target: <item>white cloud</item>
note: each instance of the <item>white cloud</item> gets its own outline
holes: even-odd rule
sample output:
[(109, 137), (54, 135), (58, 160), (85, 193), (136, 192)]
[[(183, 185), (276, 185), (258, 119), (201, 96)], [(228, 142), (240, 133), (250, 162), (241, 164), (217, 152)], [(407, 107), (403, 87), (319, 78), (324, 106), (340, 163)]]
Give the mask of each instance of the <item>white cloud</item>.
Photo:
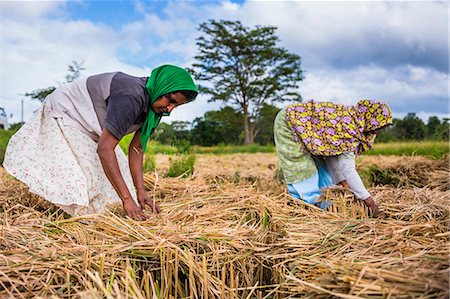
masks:
[[(425, 113), (442, 112), (442, 108), (432, 107), (448, 107), (448, 77), (446, 73), (432, 68), (441, 61), (430, 58), (442, 59), (442, 53), (446, 53), (448, 62), (448, 3), (410, 2), (371, 2), (249, 1), (239, 4), (230, 1), (210, 2), (169, 1), (161, 13), (157, 14), (138, 0), (133, 9), (142, 15), (141, 19), (114, 29), (91, 20), (71, 20), (67, 3), (60, 1), (27, 1), (23, 2), (1, 1), (1, 58), (0, 106), (5, 106), (8, 113), (20, 114), (21, 93), (63, 82), (67, 66), (72, 60), (85, 61), (85, 75), (109, 71), (122, 71), (138, 76), (149, 75), (150, 67), (162, 63), (176, 63), (186, 67), (190, 65), (197, 50), (195, 40), (200, 34), (197, 30), (199, 24), (210, 19), (241, 20), (246, 27), (259, 24), (276, 26), (283, 46), (302, 56), (306, 79), (300, 83), (300, 90), (305, 99), (311, 98), (327, 100), (334, 99), (352, 104), (359, 98), (382, 98), (392, 102), (398, 113), (406, 113), (409, 109)], [(189, 120), (203, 115), (206, 110), (219, 109), (219, 104), (206, 103), (206, 96), (202, 95), (196, 101), (174, 111), (170, 119), (179, 120)], [(134, 66), (144, 62), (150, 61), (151, 65)], [(29, 110), (37, 104), (32, 103)]]
[[(50, 6), (46, 1), (41, 9), (37, 9), (31, 20), (24, 21), (29, 14), (28, 10), (23, 10), (24, 14), (19, 16), (18, 13), (10, 15), (6, 13), (12, 9), (12, 4), (8, 1), (8, 10), (2, 12), (1, 24), (2, 28), (1, 41), (1, 58), (0, 106), (4, 106), (8, 113), (14, 113), (13, 122), (20, 121), (20, 101), (25, 98), (23, 93), (50, 86), (56, 86), (64, 80), (68, 65), (74, 60), (79, 62), (84, 61), (85, 75), (119, 70), (136, 75), (145, 75), (149, 73), (149, 68), (138, 68), (121, 62), (116, 56), (116, 50), (121, 42), (115, 32), (110, 28), (103, 25), (97, 25), (89, 21), (73, 21), (62, 18), (47, 18), (46, 16), (61, 9), (62, 4)], [(34, 110), (38, 107), (39, 103), (26, 98), (25, 105), (25, 119), (29, 118)], [(24, 3), (18, 2), (17, 11), (21, 11)], [(34, 3), (33, 7), (37, 8), (39, 3)]]
[(334, 101), (345, 104), (354, 104), (361, 99), (376, 99), (386, 101), (396, 113), (405, 114), (409, 112), (437, 113), (444, 114), (448, 113), (448, 102), (442, 102), (435, 100), (446, 94), (448, 79), (446, 75), (430, 68), (422, 68), (408, 65), (389, 70), (376, 66), (372, 65), (349, 70), (326, 70), (312, 71), (307, 74), (305, 80), (301, 83), (300, 90), (305, 100), (312, 98), (324, 101)]
[(211, 110), (219, 110), (221, 106), (221, 103), (208, 103), (206, 96), (200, 94), (194, 101), (178, 107), (172, 111), (171, 115), (167, 117), (163, 117), (162, 121), (167, 123), (171, 123), (173, 121), (191, 121), (198, 117), (202, 117), (206, 111)]
[(64, 15), (66, 4), (64, 1), (1, 1), (0, 6), (2, 18), (14, 19), (19, 21), (28, 22), (34, 20), (38, 20), (43, 17), (50, 15)]

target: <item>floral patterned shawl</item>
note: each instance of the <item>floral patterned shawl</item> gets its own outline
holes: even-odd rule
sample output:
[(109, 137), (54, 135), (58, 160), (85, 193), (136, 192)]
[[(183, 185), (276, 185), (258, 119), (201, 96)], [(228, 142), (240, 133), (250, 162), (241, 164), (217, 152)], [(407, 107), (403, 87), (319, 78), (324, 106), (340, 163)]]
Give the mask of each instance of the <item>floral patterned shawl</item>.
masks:
[(296, 141), (304, 146), (303, 148), (313, 155), (324, 156), (335, 156), (340, 154), (353, 152), (359, 154), (364, 151), (371, 149), (376, 135), (373, 131), (392, 124), (392, 113), (389, 107), (385, 103), (371, 100), (362, 100), (358, 102), (356, 106), (349, 106), (327, 102), (315, 102), (311, 100), (305, 103), (289, 105), (286, 112), (286, 118)]

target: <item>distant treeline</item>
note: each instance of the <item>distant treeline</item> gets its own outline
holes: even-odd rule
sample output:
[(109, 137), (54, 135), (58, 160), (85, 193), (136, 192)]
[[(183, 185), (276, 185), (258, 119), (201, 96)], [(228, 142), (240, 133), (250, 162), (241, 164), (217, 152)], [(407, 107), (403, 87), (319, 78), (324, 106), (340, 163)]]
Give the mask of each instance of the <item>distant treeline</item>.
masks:
[[(226, 145), (244, 145), (243, 114), (230, 107), (225, 107), (217, 111), (209, 111), (205, 113), (203, 117), (196, 118), (191, 122), (184, 122), (176, 121), (171, 124), (161, 123), (156, 129), (151, 139), (163, 145), (172, 145), (176, 146), (177, 151), (184, 151), (192, 145), (207, 147), (222, 145), (219, 149), (223, 152)], [(449, 119), (442, 120), (435, 116), (430, 117), (426, 123), (425, 123), (413, 113), (409, 113), (402, 119), (394, 119), (393, 125), (381, 131), (381, 134), (377, 137), (376, 143), (384, 142), (421, 140), (448, 141), (450, 128), (449, 123)], [(273, 123), (276, 115), (280, 109), (272, 105), (264, 104), (258, 119), (251, 120), (257, 122), (260, 129), (254, 133), (255, 137), (254, 142), (255, 145), (273, 145)], [(8, 131), (0, 130), (0, 164), (2, 163), (7, 143), (12, 134), (20, 128), (20, 124), (13, 124)], [(261, 147), (254, 149), (249, 145), (249, 151), (261, 151)], [(264, 150), (271, 151), (270, 147)]]
[[(208, 146), (214, 146), (222, 144), (239, 145), (244, 144), (243, 119), (243, 114), (230, 107), (226, 107), (216, 111), (209, 111), (205, 113), (203, 117), (197, 118), (192, 122), (184, 122), (176, 121), (171, 124), (161, 123), (154, 133), (152, 138), (162, 144), (171, 144), (176, 145), (182, 143), (189, 143), (193, 145)], [(402, 119), (394, 119), (393, 125), (381, 131), (381, 134), (377, 137), (377, 142), (403, 141), (414, 140), (448, 140), (450, 127), (448, 119), (442, 120), (435, 116), (430, 117), (426, 123), (413, 113), (409, 113)], [(262, 110), (261, 117), (256, 120), (252, 120), (258, 122), (261, 129), (255, 135), (254, 143), (262, 145), (266, 145), (273, 144), (273, 122), (279, 110), (276, 106), (265, 104)]]

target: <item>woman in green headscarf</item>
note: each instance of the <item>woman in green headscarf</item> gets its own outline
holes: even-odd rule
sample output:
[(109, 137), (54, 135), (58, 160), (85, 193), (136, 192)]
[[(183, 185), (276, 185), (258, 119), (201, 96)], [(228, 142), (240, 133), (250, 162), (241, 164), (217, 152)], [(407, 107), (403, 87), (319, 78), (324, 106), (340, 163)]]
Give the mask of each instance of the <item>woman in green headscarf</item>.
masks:
[[(42, 108), (10, 139), (5, 155), (4, 166), (9, 173), (27, 184), (31, 191), (41, 196), (60, 207), (71, 215), (78, 215), (101, 212), (108, 204), (121, 201), (128, 216), (140, 220), (149, 218), (144, 212), (145, 205), (151, 207), (154, 212), (159, 212), (159, 206), (149, 198), (144, 189), (142, 163), (148, 138), (160, 122), (162, 116), (167, 115), (176, 107), (195, 99), (198, 91), (191, 77), (185, 69), (171, 65), (164, 65), (154, 69), (149, 77), (135, 77), (119, 72), (101, 74), (78, 80), (60, 87), (47, 97)], [(129, 148), (128, 161), (118, 145), (122, 137), (134, 132)]]

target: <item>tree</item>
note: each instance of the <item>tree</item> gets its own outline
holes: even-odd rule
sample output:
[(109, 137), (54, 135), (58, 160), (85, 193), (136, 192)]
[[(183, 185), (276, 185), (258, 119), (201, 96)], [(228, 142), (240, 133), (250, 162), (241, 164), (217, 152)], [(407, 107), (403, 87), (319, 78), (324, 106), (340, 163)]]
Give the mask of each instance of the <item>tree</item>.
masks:
[(175, 138), (175, 134), (173, 129), (171, 125), (163, 122), (161, 122), (155, 129), (154, 133), (152, 134), (152, 138), (163, 144), (171, 144), (174, 142)]
[(242, 137), (243, 130), (242, 126), (243, 122), (243, 113), (239, 110), (237, 111), (230, 106), (226, 106), (217, 111), (207, 111), (204, 116), (205, 120), (210, 121), (214, 121), (223, 126), (224, 135), (221, 141), (219, 140), (216, 144), (220, 143), (233, 144), (238, 144), (242, 143), (243, 138)]
[(172, 125), (173, 130), (174, 134), (174, 139), (175, 143), (179, 142), (183, 140), (187, 141), (189, 138), (189, 134), (190, 128), (189, 130), (190, 122), (186, 121), (173, 121), (171, 125)]
[(276, 46), (280, 39), (275, 35), (276, 27), (266, 26), (257, 26), (253, 29), (244, 26), (238, 21), (211, 21), (202, 23), (198, 29), (204, 33), (196, 40), (200, 52), (194, 57), (199, 62), (193, 64), (191, 71), (197, 80), (207, 82), (207, 85), (200, 85), (200, 91), (211, 96), (209, 101), (223, 101), (242, 111), (243, 115), (244, 137), (244, 143), (249, 144), (253, 142), (255, 137), (258, 133), (258, 124), (256, 120), (262, 108), (264, 103), (278, 101), (300, 101), (301, 97), (297, 90), (299, 81), (303, 79), (300, 63), (300, 56), (290, 53), (286, 49)]
[(274, 144), (274, 136), (273, 127), (276, 116), (280, 110), (278, 107), (265, 103), (262, 108), (258, 117), (256, 121), (259, 128), (259, 133), (255, 139), (255, 142), (263, 145), (268, 144)]
[(450, 137), (450, 127), (449, 118), (444, 118), (441, 127), (441, 138), (448, 141)]
[(207, 111), (202, 118), (195, 118), (191, 132), (191, 143), (206, 146), (216, 145), (220, 143), (231, 144), (237, 144), (241, 142), (242, 124), (243, 116), (241, 112), (237, 111), (230, 107), (227, 106), (217, 111)]
[(198, 145), (205, 146), (211, 146), (216, 145), (222, 142), (225, 142), (226, 134), (225, 135), (226, 129), (223, 123), (216, 121), (207, 119), (203, 117), (199, 117), (201, 118), (196, 118), (193, 122), (194, 126), (190, 132), (191, 142)]
[[(79, 63), (75, 61), (72, 61), (72, 64), (69, 64), (68, 69), (68, 73), (65, 77), (66, 80), (65, 83), (68, 83), (73, 81), (81, 75), (81, 71), (86, 69), (82, 67), (82, 66), (84, 62)], [(52, 86), (49, 87), (40, 89), (30, 92), (25, 93), (25, 96), (29, 96), (33, 99), (43, 102), (46, 97), (56, 89), (56, 87)]]
[(441, 139), (442, 131), (442, 125), (440, 119), (436, 116), (431, 116), (430, 118), (429, 116), (428, 122), (426, 126), (426, 132), (427, 138), (434, 139)]
[(422, 120), (418, 117), (417, 117), (415, 113), (410, 112), (402, 120), (398, 120), (394, 123), (394, 127), (396, 130), (396, 136), (398, 139), (421, 140), (425, 138), (426, 131), (426, 127)]
[(72, 64), (69, 64), (68, 69), (68, 73), (65, 77), (67, 84), (68, 82), (72, 82), (76, 79), (80, 77), (82, 71), (86, 69), (83, 67), (84, 61), (80, 63), (79, 63), (76, 61), (72, 61)]

